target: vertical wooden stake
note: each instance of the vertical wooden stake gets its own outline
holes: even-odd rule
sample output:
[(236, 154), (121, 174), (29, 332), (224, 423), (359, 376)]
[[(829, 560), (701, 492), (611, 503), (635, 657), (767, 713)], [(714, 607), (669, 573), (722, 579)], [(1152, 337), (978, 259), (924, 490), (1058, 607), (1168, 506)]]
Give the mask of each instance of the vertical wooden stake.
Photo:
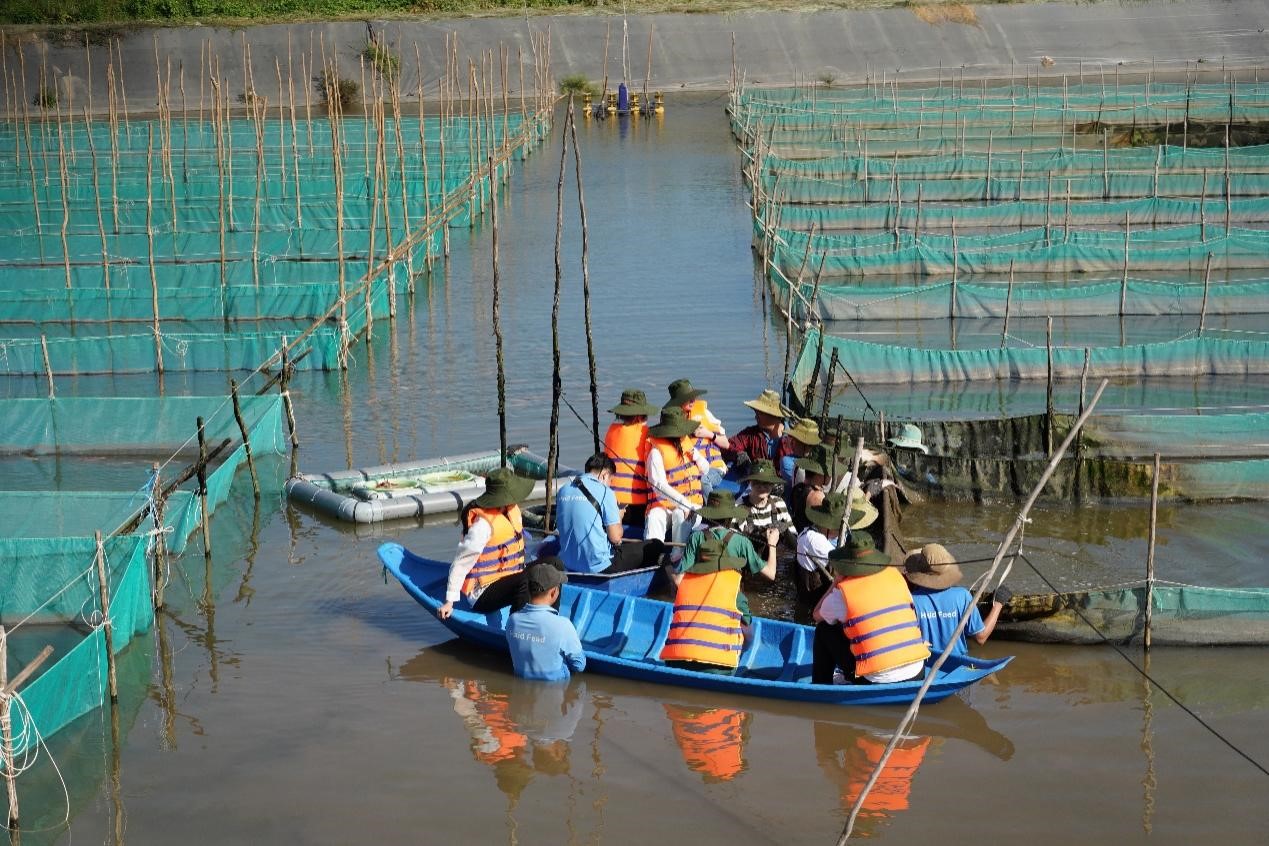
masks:
[(253, 495), (256, 500), (260, 500), (260, 487), (252, 450), (249, 439), (249, 433), (241, 411), (237, 380), (231, 378), (230, 382), (233, 413), (241, 435), (253, 489)]
[(154, 343), (156, 372), (160, 374), (164, 373), (159, 296), (154, 247), (152, 174), (153, 144), (154, 134), (153, 125), (150, 125), (146, 165), (146, 226), (148, 250), (148, 263), (151, 286), (152, 328)]
[(113, 640), (113, 629), (109, 604), (109, 590), (105, 564), (105, 557), (102, 532), (98, 529), (95, 533), (95, 559), (103, 621), (103, 631), (105, 640), (108, 671), (108, 682), (111, 702), (113, 706), (118, 700), (118, 691)]
[(1131, 230), (1131, 211), (1125, 211), (1125, 220), (1124, 256), (1123, 260), (1119, 309), (1119, 314), (1121, 318), (1125, 316), (1128, 281), (1130, 248)]
[(1010, 259), (1007, 292), (1000, 349), (1004, 349), (1007, 344), (1008, 333), (1012, 299), (1014, 280), (1014, 260)]
[[(497, 378), (497, 397), (499, 426), (500, 466), (506, 469), (508, 460), (507, 452), (506, 389), (504, 358), (504, 345), (500, 315), (499, 227), (496, 203), (491, 203), (492, 243), (492, 321), (495, 339)], [(493, 190), (492, 156), (489, 157), (491, 190)], [(475, 165), (473, 161), (473, 177), (475, 172)]]
[(289, 383), (294, 371), (294, 364), (290, 361), (288, 339), (284, 336), (282, 340), (281, 361), (281, 377), (279, 381), (279, 392), (283, 399), (284, 407), (287, 418), (289, 434), (293, 457), (299, 446), (296, 422), (291, 398), (289, 392)]
[(1145, 650), (1150, 650), (1152, 638), (1152, 612), (1155, 575), (1155, 553), (1157, 526), (1157, 513), (1160, 467), (1160, 453), (1154, 453), (1148, 545), (1146, 567), (1145, 608), (1143, 642)]
[(204, 554), (206, 562), (210, 564), (212, 553), (212, 544), (209, 527), (209, 518), (207, 502), (207, 456), (204, 419), (200, 416), (196, 419), (197, 427), (197, 439), (199, 452), (197, 468), (198, 492), (200, 503), (202, 536), (204, 541)]
[(959, 262), (958, 240), (956, 226), (955, 215), (951, 216), (951, 234), (953, 261), (949, 310), (949, 317), (954, 321), (956, 317), (957, 293)]
[[(8, 803), (7, 826), (11, 832), (17, 832), (19, 828), (19, 803), (16, 788), (16, 770), (12, 734), (11, 697), (3, 694), (0, 698), (0, 738), (3, 744), (3, 768), (7, 791)], [(8, 660), (7, 631), (0, 625), (0, 690), (8, 691)]]
[(152, 594), (153, 604), (156, 611), (164, 607), (164, 595), (167, 575), (166, 544), (164, 529), (164, 515), (165, 501), (160, 474), (160, 465), (155, 461), (152, 465), (152, 496), (154, 500), (152, 526), (154, 533), (153, 590)]
[(1046, 454), (1051, 455), (1053, 451), (1054, 397), (1053, 345), (1052, 341), (1053, 319), (1049, 315), (1046, 319), (1046, 424), (1045, 428)]
[(1203, 291), (1198, 332), (1200, 338), (1202, 337), (1205, 327), (1205, 319), (1208, 302), (1211, 269), (1213, 254), (1209, 252), (1206, 257), (1204, 274)]
[(43, 361), (48, 387), (48, 398), (53, 399), (55, 396), (54, 375), (50, 360), (46, 336), (41, 333), (40, 340)]
[(559, 310), (562, 279), (563, 186), (566, 173), (566, 164), (569, 140), (568, 128), (574, 114), (570, 107), (565, 118), (565, 125), (561, 134), (561, 154), (556, 196), (557, 202), (554, 245), (554, 282), (551, 318), (552, 368), (552, 388), (551, 411), (548, 432), (548, 457), (546, 469), (546, 493), (545, 514), (548, 527), (555, 525), (552, 507), (554, 481), (558, 459), (558, 441), (559, 403), (562, 392), (561, 357), (559, 342)]
[(583, 285), (584, 324), (587, 346), (589, 377), (589, 385), (592, 409), (592, 430), (594, 451), (597, 455), (601, 450), (599, 426), (597, 375), (596, 361), (591, 318), (588, 246), (588, 226), (584, 196), (582, 176), (582, 162), (576, 134), (576, 124), (572, 99), (570, 98), (568, 122), (573, 151), (581, 230), (581, 261)]
[(1091, 352), (1089, 347), (1084, 348), (1083, 364), (1080, 380), (1079, 412), (1082, 416), (1085, 405), (1087, 382), (1090, 364)]

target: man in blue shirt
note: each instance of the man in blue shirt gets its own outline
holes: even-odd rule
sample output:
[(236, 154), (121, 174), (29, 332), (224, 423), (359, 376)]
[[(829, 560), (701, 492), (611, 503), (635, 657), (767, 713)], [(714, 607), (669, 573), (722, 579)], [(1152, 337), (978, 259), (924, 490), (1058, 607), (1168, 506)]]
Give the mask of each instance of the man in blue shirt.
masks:
[(985, 643), (994, 629), (1002, 609), (1013, 594), (1002, 584), (995, 592), (990, 612), (985, 621), (972, 603), (972, 594), (964, 588), (956, 586), (963, 576), (954, 558), (946, 548), (938, 544), (928, 544), (906, 557), (903, 574), (909, 583), (923, 638), (936, 656), (946, 648), (962, 616), (969, 610), (967, 625), (951, 651), (951, 655), (968, 655), (967, 635), (980, 645)]
[(570, 620), (560, 617), (553, 605), (559, 599), (561, 585), (567, 581), (566, 574), (544, 559), (532, 565), (528, 571), (527, 580), (531, 598), (529, 603), (508, 618), (506, 636), (515, 674), (526, 679), (556, 681), (569, 679), (571, 672), (580, 672), (585, 668), (586, 660), (577, 632)]
[(615, 462), (603, 453), (590, 457), (584, 466), (585, 472), (560, 488), (555, 505), (556, 524), (559, 540), (559, 555), (568, 571), (588, 573), (614, 573), (656, 565), (665, 549), (660, 540), (623, 542), (623, 530), (620, 511), (608, 483), (616, 469)]

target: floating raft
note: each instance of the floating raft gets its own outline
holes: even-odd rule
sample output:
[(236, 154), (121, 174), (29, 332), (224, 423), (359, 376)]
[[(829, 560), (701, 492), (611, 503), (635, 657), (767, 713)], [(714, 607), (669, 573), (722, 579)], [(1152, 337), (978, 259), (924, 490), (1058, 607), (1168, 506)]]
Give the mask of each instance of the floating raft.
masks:
[[(389, 520), (458, 512), (485, 491), (484, 475), (502, 465), (499, 450), (480, 452), (322, 474), (300, 474), (285, 483), (286, 496), (292, 501), (345, 521), (365, 524)], [(546, 496), (546, 460), (522, 445), (508, 449), (508, 466), (518, 474), (538, 481), (526, 501), (544, 500)], [(552, 484), (556, 491), (578, 473), (575, 469), (560, 467)]]
[[(1012, 598), (996, 626), (994, 637), (1043, 643), (1096, 644), (1107, 640), (1119, 644), (1141, 643), (1144, 631), (1146, 592), (1145, 584), (1055, 594), (1021, 595)], [(1153, 645), (1190, 646), (1269, 646), (1269, 588), (1220, 588), (1156, 583), (1153, 592), (1151, 629)]]

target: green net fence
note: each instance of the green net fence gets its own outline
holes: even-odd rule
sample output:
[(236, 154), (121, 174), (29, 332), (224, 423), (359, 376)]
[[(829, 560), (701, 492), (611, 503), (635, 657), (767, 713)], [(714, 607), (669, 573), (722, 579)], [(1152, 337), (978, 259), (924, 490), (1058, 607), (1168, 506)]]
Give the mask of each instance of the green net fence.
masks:
[[(9, 634), (54, 643), (54, 655), (14, 699), (14, 747), (18, 762), (42, 740), (103, 703), (108, 695), (106, 646), (93, 531), (102, 530), (114, 651), (120, 652), (153, 624), (152, 592), (156, 575), (151, 553), (154, 536), (154, 476), (132, 491), (0, 491), (0, 600), (0, 618)], [(75, 453), (95, 452), (106, 455), (128, 452), (168, 453), (166, 472), (176, 474), (170, 462), (190, 448), (198, 415), (206, 418), (205, 430), (210, 440), (228, 437), (239, 443), (206, 477), (206, 506), (211, 512), (228, 499), (234, 479), (247, 456), (227, 397), (131, 398), (80, 398), (8, 401), (0, 410), (6, 433), (0, 452)], [(280, 396), (244, 398), (242, 406), (256, 461), (285, 450)], [(162, 529), (168, 551), (178, 556), (201, 521), (201, 500), (194, 490), (174, 490), (166, 496)], [(142, 517), (133, 534), (109, 534), (138, 515)], [(138, 430), (154, 432), (153, 442), (138, 443)]]

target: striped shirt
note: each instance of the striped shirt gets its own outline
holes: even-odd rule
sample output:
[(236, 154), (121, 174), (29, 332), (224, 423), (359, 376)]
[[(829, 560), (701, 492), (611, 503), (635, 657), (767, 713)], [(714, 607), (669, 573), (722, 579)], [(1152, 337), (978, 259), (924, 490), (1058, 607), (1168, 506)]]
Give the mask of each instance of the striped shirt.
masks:
[(739, 504), (751, 509), (749, 515), (736, 526), (738, 531), (752, 538), (764, 538), (766, 529), (775, 526), (782, 534), (788, 533), (790, 542), (796, 539), (796, 533), (793, 528), (793, 522), (787, 506), (782, 498), (773, 494), (768, 496), (767, 504), (759, 509), (751, 505), (748, 493), (740, 498)]

